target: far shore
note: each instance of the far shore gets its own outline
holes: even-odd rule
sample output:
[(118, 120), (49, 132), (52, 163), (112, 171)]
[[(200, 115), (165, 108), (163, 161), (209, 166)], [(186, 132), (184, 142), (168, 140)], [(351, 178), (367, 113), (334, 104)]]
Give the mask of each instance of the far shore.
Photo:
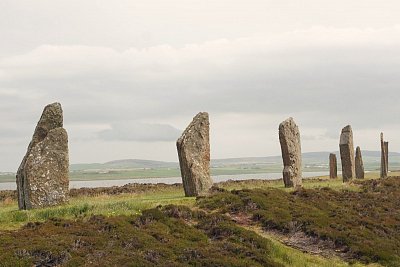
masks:
[[(168, 177), (164, 178), (138, 178), (130, 179), (90, 180), (70, 180), (70, 189), (87, 188), (104, 188), (118, 186), (123, 186), (127, 184), (169, 184), (169, 185), (182, 183), (181, 177)], [(231, 181), (261, 180), (272, 181), (281, 180), (282, 174), (280, 173), (265, 173), (261, 174), (250, 174), (228, 175), (222, 175), (212, 176), (214, 183), (218, 183), (222, 182)], [(328, 178), (328, 172), (303, 172), (303, 179), (316, 179), (320, 178), (324, 179)], [(16, 190), (16, 185), (15, 180), (11, 182), (6, 182), (0, 183), (0, 190)], [(376, 176), (378, 172), (367, 172), (367, 176)], [(396, 175), (396, 173), (392, 171), (391, 175)], [(339, 175), (340, 178), (340, 172)]]

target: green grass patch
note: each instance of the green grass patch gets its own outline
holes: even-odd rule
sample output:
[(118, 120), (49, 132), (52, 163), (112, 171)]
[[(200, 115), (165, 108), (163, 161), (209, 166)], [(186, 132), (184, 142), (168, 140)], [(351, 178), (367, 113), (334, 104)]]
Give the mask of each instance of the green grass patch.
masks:
[(76, 219), (93, 215), (103, 215), (108, 216), (137, 214), (146, 209), (153, 208), (159, 205), (175, 204), (192, 206), (195, 202), (195, 198), (185, 198), (182, 188), (166, 189), (160, 192), (150, 192), (135, 194), (104, 195), (92, 196), (80, 196), (71, 198), (68, 204), (48, 208), (29, 210), (19, 210), (16, 201), (0, 202), (0, 229), (7, 230), (16, 229), (29, 222), (42, 222), (52, 218)]

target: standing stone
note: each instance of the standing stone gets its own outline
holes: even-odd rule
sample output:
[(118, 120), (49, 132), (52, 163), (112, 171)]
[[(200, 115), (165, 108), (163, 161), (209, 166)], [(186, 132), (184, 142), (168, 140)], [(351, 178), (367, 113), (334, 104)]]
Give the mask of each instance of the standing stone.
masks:
[(389, 154), (388, 146), (388, 142), (384, 142), (386, 156), (385, 160), (386, 158), (386, 167), (385, 165), (386, 169), (386, 173), (388, 174), (389, 167), (388, 162), (388, 152)]
[(359, 146), (357, 146), (356, 149), (355, 162), (355, 166), (356, 178), (363, 179), (364, 177), (364, 169), (362, 157), (361, 151)]
[(388, 174), (388, 142), (385, 142), (383, 137), (383, 133), (382, 132), (380, 136), (381, 146), (381, 160), (380, 177), (382, 178), (386, 178)]
[(332, 179), (337, 178), (337, 159), (336, 154), (332, 153), (330, 153), (329, 158), (330, 177)]
[(33, 134), (32, 140), (29, 145), (26, 153), (21, 163), (16, 175), (19, 209), (29, 209), (56, 205), (68, 201), (69, 187), (69, 171), (68, 138), (67, 133), (63, 126), (63, 113), (60, 103), (54, 103), (45, 107), (45, 108)]
[(279, 124), (279, 138), (281, 147), (283, 163), (284, 166), (283, 171), (283, 180), (286, 187), (293, 187), (297, 188), (302, 186), (302, 169), (301, 171), (302, 164), (300, 134), (298, 127), (291, 117)]
[(354, 153), (353, 136), (352, 129), (350, 125), (347, 125), (347, 126), (343, 128), (341, 133), (340, 140), (340, 144), (339, 144), (341, 159), (342, 167), (342, 171), (343, 181), (345, 182), (355, 177), (355, 162)]
[(209, 115), (205, 112), (199, 112), (193, 119), (180, 138), (176, 142), (182, 178), (185, 194), (185, 196), (197, 196), (206, 194), (211, 187), (213, 182), (210, 176), (210, 154), (209, 131)]

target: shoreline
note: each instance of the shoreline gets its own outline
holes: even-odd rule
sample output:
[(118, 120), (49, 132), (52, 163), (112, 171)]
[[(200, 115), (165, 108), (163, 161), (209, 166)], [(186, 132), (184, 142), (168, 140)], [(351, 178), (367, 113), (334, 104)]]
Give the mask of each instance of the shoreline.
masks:
[[(70, 197), (78, 197), (83, 196), (88, 197), (102, 195), (136, 194), (157, 192), (174, 189), (181, 189), (183, 192), (183, 187), (182, 183), (175, 183), (171, 184), (161, 183), (130, 183), (119, 186), (99, 187), (92, 187), (70, 188)], [(217, 188), (226, 187), (234, 187), (241, 184), (260, 185), (272, 184), (277, 183), (283, 179), (281, 178), (276, 178), (272, 179), (255, 179), (233, 180), (228, 180), (219, 182), (215, 182), (213, 186)], [(0, 190), (0, 202), (9, 199), (16, 200), (17, 196), (17, 190)], [(313, 176), (304, 178), (308, 180), (324, 180), (328, 178), (321, 178), (321, 176)]]
[[(174, 189), (183, 189), (182, 183), (176, 183), (172, 184), (160, 183), (155, 184), (153, 183), (129, 183), (121, 186), (99, 187), (90, 187), (74, 188), (70, 189), (70, 197), (89, 197), (101, 195), (108, 195), (131, 194), (136, 194), (157, 192)], [(244, 183), (254, 183), (267, 184), (276, 182), (282, 179), (272, 179), (268, 180), (264, 179), (233, 180), (224, 181), (215, 183), (214, 186), (219, 187), (222, 185), (232, 185)], [(17, 198), (17, 190), (0, 190), (0, 202), (7, 199), (16, 200)], [(311, 177), (307, 179), (319, 179), (319, 177)]]
[[(122, 186), (126, 184), (132, 183), (145, 184), (156, 184), (161, 183), (170, 184), (181, 183), (182, 179), (181, 177), (166, 177), (164, 178), (144, 178), (122, 179), (94, 180), (83, 180), (79, 181), (75, 180), (70, 180), (70, 189), (81, 188), (87, 187), (90, 188), (103, 187)], [(272, 173), (242, 174), (238, 174), (216, 175), (212, 176), (214, 183), (222, 182), (230, 180), (249, 180), (253, 179), (260, 180), (267, 180), (282, 179), (282, 173), (274, 172)], [(16, 190), (16, 185), (15, 180), (11, 182), (0, 182), (0, 190)], [(308, 178), (312, 177), (325, 176), (329, 175), (329, 173), (324, 171), (325, 172), (303, 172), (303, 178)]]

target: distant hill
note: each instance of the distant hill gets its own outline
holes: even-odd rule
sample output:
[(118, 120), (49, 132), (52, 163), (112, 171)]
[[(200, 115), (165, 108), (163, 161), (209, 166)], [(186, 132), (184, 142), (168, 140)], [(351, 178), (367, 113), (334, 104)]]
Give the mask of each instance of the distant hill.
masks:
[[(338, 157), (340, 156), (339, 151), (335, 151), (333, 152), (312, 152), (304, 153), (302, 154), (303, 158), (328, 158), (330, 153), (335, 153)], [(380, 157), (381, 153), (380, 151), (376, 151), (362, 150), (362, 156), (365, 157)], [(400, 153), (396, 152), (389, 152), (389, 156), (395, 156), (393, 157), (400, 156)]]
[[(113, 179), (142, 178), (151, 178), (176, 177), (180, 176), (179, 166), (178, 162), (170, 162), (136, 159), (125, 159), (111, 161), (104, 163), (72, 164), (70, 167), (70, 180), (97, 180), (102, 179), (106, 180)], [(282, 173), (282, 159), (280, 155), (279, 156), (257, 157), (228, 158), (224, 159), (211, 159), (211, 171), (212, 175), (227, 175), (246, 174), (269, 173)], [(328, 160), (330, 152), (313, 152), (303, 153), (303, 172), (329, 172), (329, 167)], [(364, 167), (366, 171), (378, 171), (380, 168), (380, 151), (362, 151), (363, 157)], [(400, 170), (400, 153), (394, 152), (389, 152), (389, 170), (393, 171)], [(15, 182), (15, 173), (0, 172), (0, 182)], [(338, 170), (341, 170), (340, 154), (336, 151), (338, 159)]]
[[(125, 169), (149, 169), (172, 168), (179, 168), (178, 162), (170, 162), (136, 159), (124, 159), (122, 160), (116, 160), (104, 163), (77, 164), (73, 164), (69, 167), (71, 171), (96, 170)], [(221, 167), (243, 165), (281, 165), (282, 161), (281, 156), (270, 156), (266, 157), (249, 157), (237, 158), (215, 159), (211, 159), (211, 166), (215, 168)], [(326, 165), (328, 162), (329, 153), (334, 153), (337, 155), (339, 164), (340, 164), (340, 156), (338, 151), (333, 152), (308, 152), (302, 154), (304, 165), (315, 164), (319, 164)], [(378, 162), (380, 159), (380, 151), (362, 151), (362, 153), (365, 165), (374, 162)], [(390, 160), (400, 163), (400, 153), (394, 152), (389, 152)]]
[(121, 160), (116, 160), (103, 163), (78, 164), (73, 164), (69, 167), (71, 171), (76, 171), (96, 169), (100, 170), (111, 169), (145, 169), (150, 168), (154, 169), (161, 168), (178, 168), (178, 162), (170, 162), (158, 161), (138, 159), (125, 159)]

